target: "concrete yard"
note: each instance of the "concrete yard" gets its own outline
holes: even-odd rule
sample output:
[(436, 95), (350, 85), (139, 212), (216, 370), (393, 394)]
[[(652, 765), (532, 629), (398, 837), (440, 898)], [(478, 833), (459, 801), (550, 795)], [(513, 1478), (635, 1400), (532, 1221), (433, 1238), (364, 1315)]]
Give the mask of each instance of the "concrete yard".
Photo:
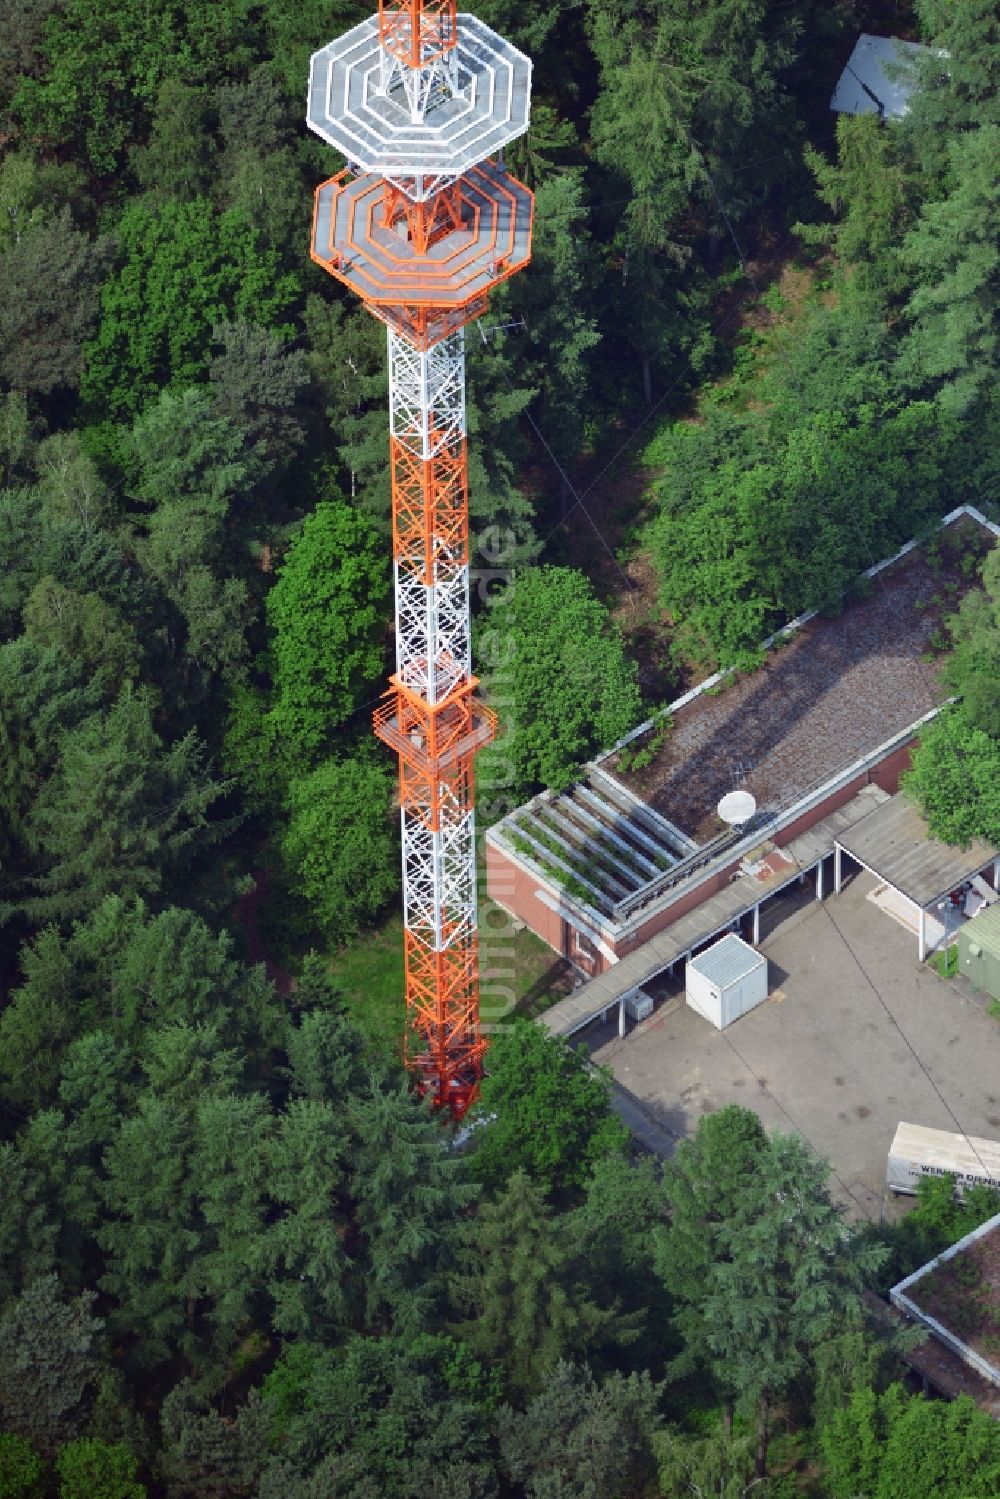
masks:
[(852, 1216), (895, 1216), (900, 1208), (884, 1187), (885, 1158), (899, 1120), (954, 1131), (957, 1126), (871, 988), (876, 988), (967, 1133), (1000, 1140), (1000, 1024), (961, 979), (944, 982), (931, 968), (918, 966), (915, 936), (866, 898), (878, 882), (861, 873), (837, 896), (786, 904), (781, 920), (759, 944), (769, 960), (770, 999), (721, 1033), (684, 1004), (683, 994), (673, 992), (648, 1020), (620, 1039), (607, 1028), (582, 1034), (596, 1060), (609, 1065), (617, 1081), (637, 1098), (644, 1113), (678, 1137), (692, 1134), (700, 1116), (733, 1101), (756, 1109), (766, 1127), (799, 1131), (830, 1161), (840, 1180), (830, 1181), (834, 1194), (849, 1201)]

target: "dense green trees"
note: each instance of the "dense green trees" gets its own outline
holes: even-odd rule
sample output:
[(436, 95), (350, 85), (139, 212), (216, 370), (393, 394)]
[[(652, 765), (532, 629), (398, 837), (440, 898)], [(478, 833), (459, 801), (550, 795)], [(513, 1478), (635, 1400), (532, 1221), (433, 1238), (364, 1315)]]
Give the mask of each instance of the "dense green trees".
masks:
[(476, 1138), (475, 1169), (491, 1184), (503, 1183), (517, 1170), (526, 1170), (535, 1181), (553, 1189), (584, 1185), (592, 1168), (606, 1156), (622, 1150), (628, 1133), (611, 1112), (608, 1077), (594, 1069), (561, 1038), (550, 1036), (534, 1023), (519, 1018), (501, 1030), (490, 1048), (488, 1070), (480, 1093), (478, 1112), (482, 1123)]
[(309, 766), (329, 743), (333, 730), (354, 712), (383, 672), (385, 617), (389, 586), (389, 564), (384, 540), (358, 513), (337, 499), (321, 503), (305, 522), (268, 596), (268, 620), (273, 632), (273, 677), (276, 693), (271, 719), (275, 733), (287, 742), (295, 762)]
[(502, 742), (483, 754), (480, 772), (485, 788), (505, 793), (514, 805), (541, 784), (564, 788), (588, 756), (614, 743), (641, 719), (641, 703), (634, 664), (625, 655), (620, 633), (582, 574), (568, 568), (544, 567), (515, 573), (496, 599), (476, 643), (486, 694), (498, 711), (504, 730)]
[[(669, 1166), (631, 1159), (602, 1075), (528, 1021), (497, 1035), (471, 1132), (454, 1134), (410, 1092), (396, 1058), (370, 1047), (328, 973), (328, 952), (378, 916), (399, 885), (392, 763), (366, 742), (391, 647), (384, 328), (307, 261), (308, 193), (332, 163), (300, 124), (308, 53), (372, 8), (343, 4), (0, 0), (0, 1239), (0, 1493), (43, 1499), (375, 1499), (587, 1499), (751, 1490), (776, 1419), (792, 1424), (831, 1493), (968, 1492), (995, 1482), (996, 1453), (969, 1411), (906, 1400), (857, 1309), (860, 1272), (884, 1281), (990, 1208), (972, 1196), (961, 1212), (929, 1190), (902, 1229), (854, 1235), (829, 1203), (820, 1164), (739, 1111), (708, 1119)], [(988, 503), (997, 482), (995, 188), (998, 52), (991, 5), (918, 0), (912, 22), (935, 47), (904, 121), (841, 120), (833, 144), (825, 100), (852, 39), (849, 8), (749, 0), (626, 0), (581, 6), (484, 0), (481, 13), (535, 56), (534, 127), (508, 158), (537, 192), (534, 259), (466, 338), (477, 665), (507, 733), (479, 763), (492, 812), (548, 783), (559, 787), (642, 716), (636, 672), (614, 622), (621, 573), (592, 582), (579, 571), (573, 500), (609, 462), (594, 522), (650, 556), (680, 666), (753, 659), (760, 637), (965, 499)], [(997, 835), (997, 567), (955, 620), (949, 683), (961, 701), (926, 733), (910, 783), (947, 836)], [(650, 493), (620, 492), (615, 464), (655, 395), (666, 424), (649, 447)], [(801, 307), (772, 290), (751, 308), (740, 257), (762, 282), (788, 263), (799, 218)]]
[(737, 389), (742, 411), (718, 400), (706, 406), (704, 424), (678, 423), (649, 449), (649, 459), (665, 468), (657, 487), (660, 512), (650, 525), (647, 539), (662, 580), (662, 603), (677, 622), (673, 645), (680, 659), (731, 664), (753, 661), (758, 643), (786, 618), (834, 599), (865, 565), (870, 566), (956, 502), (976, 500), (977, 487), (962, 458), (963, 431), (951, 414), (930, 400), (901, 403), (889, 371), (887, 339), (857, 306), (831, 312), (819, 307), (800, 332), (795, 350), (779, 348), (772, 368)]
[(983, 589), (968, 593), (957, 613), (947, 622), (955, 648), (945, 670), (947, 679), (960, 698), (957, 704), (944, 708), (923, 730), (903, 785), (920, 806), (934, 835), (950, 843), (966, 843), (975, 836), (994, 842), (1000, 832), (1000, 594), (1000, 552), (992, 550), (982, 565)]
[(892, 1499), (905, 1493), (911, 1499), (986, 1499), (1000, 1485), (1000, 1431), (994, 1421), (965, 1395), (950, 1403), (928, 1401), (907, 1396), (901, 1385), (894, 1385), (880, 1396), (867, 1389), (856, 1391), (849, 1404), (821, 1434), (827, 1488), (834, 1499), (851, 1499), (861, 1491), (875, 1499)]

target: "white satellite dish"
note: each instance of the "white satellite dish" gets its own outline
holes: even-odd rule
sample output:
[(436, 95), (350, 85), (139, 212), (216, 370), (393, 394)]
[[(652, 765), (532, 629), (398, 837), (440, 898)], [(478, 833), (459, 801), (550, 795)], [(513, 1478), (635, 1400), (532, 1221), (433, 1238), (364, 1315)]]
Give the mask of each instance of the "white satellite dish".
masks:
[(718, 802), (717, 813), (721, 820), (731, 825), (738, 826), (748, 822), (753, 816), (756, 810), (756, 800), (749, 792), (737, 790), (727, 794)]

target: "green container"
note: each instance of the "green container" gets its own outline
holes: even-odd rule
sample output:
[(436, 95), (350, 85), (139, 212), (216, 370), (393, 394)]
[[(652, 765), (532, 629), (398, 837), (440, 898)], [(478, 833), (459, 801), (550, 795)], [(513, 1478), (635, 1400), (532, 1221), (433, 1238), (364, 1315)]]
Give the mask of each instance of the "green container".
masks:
[(958, 931), (958, 969), (975, 987), (996, 999), (1000, 999), (1000, 903), (997, 903), (964, 924)]

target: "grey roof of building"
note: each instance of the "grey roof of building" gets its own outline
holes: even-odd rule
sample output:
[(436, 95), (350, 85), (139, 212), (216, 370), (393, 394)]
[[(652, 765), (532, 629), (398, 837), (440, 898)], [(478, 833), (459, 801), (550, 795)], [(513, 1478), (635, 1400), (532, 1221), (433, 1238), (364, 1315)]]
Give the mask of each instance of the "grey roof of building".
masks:
[(889, 37), (881, 37), (863, 33), (856, 44), (835, 89), (830, 106), (834, 112), (856, 115), (876, 113), (885, 118), (899, 118), (907, 113), (915, 82), (912, 64), (919, 56), (928, 54), (932, 50), (918, 44)]
[(953, 847), (930, 836), (925, 820), (917, 808), (903, 793), (889, 799), (837, 839), (849, 854), (920, 907), (929, 907), (983, 869), (997, 857), (998, 850), (980, 839), (972, 840), (966, 848)]
[[(945, 566), (933, 565), (920, 545), (882, 568), (866, 594), (848, 600), (838, 615), (815, 615), (776, 641), (757, 671), (721, 677), (714, 690), (692, 694), (673, 711), (671, 728), (654, 760), (640, 771), (624, 770), (613, 754), (602, 766), (698, 843), (704, 843), (721, 829), (715, 809), (721, 797), (738, 786), (754, 795), (761, 814), (776, 814), (933, 711), (948, 695), (940, 679), (940, 662), (925, 659), (941, 622), (941, 600), (947, 583), (949, 613), (977, 582), (963, 573), (953, 557)], [(994, 540), (978, 520), (958, 518), (944, 532), (958, 545), (964, 528), (971, 541)]]

